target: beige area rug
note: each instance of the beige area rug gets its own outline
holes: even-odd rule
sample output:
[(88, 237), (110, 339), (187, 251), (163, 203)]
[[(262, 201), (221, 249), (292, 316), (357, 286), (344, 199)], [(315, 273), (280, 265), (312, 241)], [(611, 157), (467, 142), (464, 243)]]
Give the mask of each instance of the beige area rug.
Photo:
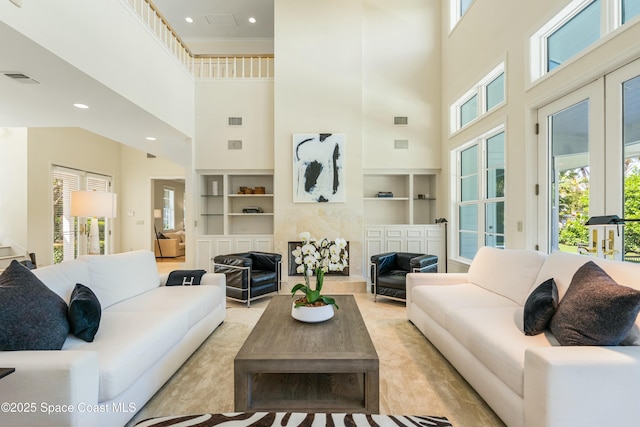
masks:
[[(387, 300), (373, 301), (371, 294), (354, 294), (380, 359), (380, 414), (409, 415), (430, 415), (447, 417), (454, 427), (505, 426), (501, 421), (457, 372), (407, 319), (404, 304)], [(269, 302), (268, 298), (252, 304), (251, 308), (229, 301), (225, 320), (190, 358), (126, 426), (131, 427), (138, 421), (156, 416), (207, 413), (233, 412), (233, 359)]]

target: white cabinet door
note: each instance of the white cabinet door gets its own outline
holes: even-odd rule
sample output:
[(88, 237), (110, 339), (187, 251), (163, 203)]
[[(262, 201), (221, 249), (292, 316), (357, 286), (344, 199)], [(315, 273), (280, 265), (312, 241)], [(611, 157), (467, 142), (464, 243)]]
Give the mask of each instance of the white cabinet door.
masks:
[(428, 253), (425, 250), (425, 229), (422, 227), (408, 227), (406, 231), (406, 251), (412, 253)]
[(255, 251), (266, 252), (273, 252), (273, 238), (271, 237), (256, 237), (254, 240), (254, 244), (253, 246)]
[(406, 249), (406, 232), (405, 228), (400, 226), (401, 227), (385, 227), (385, 252), (404, 252)]
[(213, 256), (211, 248), (211, 239), (196, 239), (196, 245), (195, 268), (198, 269), (203, 269), (209, 272), (211, 267), (210, 261)]
[(251, 237), (249, 236), (247, 237), (236, 237), (232, 240), (234, 240), (234, 251), (237, 252), (247, 252), (253, 250), (253, 240), (255, 240)]

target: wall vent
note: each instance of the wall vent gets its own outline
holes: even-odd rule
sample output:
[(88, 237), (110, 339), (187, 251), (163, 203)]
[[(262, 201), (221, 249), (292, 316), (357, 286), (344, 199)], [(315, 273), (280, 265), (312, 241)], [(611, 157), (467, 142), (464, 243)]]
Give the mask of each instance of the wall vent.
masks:
[(243, 144), (242, 140), (228, 140), (228, 149), (233, 150), (241, 150), (243, 145)]
[(395, 116), (394, 119), (394, 125), (407, 125), (408, 123), (408, 117), (406, 116)]
[(409, 140), (394, 140), (394, 148), (397, 149), (408, 149)]
[(151, 159), (156, 158), (156, 156), (150, 153), (147, 153), (146, 157)]
[(242, 126), (243, 122), (243, 118), (241, 117), (229, 117), (228, 120), (228, 125), (231, 126)]
[(25, 84), (39, 84), (39, 82), (22, 73), (14, 72), (5, 72), (1, 73), (17, 82)]

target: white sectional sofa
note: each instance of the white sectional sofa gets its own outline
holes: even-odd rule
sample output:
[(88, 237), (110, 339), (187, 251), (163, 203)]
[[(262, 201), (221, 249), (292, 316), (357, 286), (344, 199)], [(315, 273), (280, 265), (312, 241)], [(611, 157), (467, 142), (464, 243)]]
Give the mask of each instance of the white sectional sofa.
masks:
[(67, 302), (76, 283), (84, 284), (94, 292), (101, 304), (102, 314), (98, 330), (93, 342), (86, 342), (71, 334), (60, 351), (0, 351), (0, 367), (14, 367), (16, 372), (0, 380), (0, 402), (14, 402), (15, 412), (0, 412), (0, 425), (15, 426), (92, 426), (123, 426), (178, 369), (224, 319), (226, 306), (224, 274), (204, 274), (200, 286), (165, 286), (167, 275), (159, 276), (152, 251), (135, 251), (114, 255), (81, 257), (76, 260), (42, 268), (33, 271), (40, 280)]
[[(407, 311), (409, 319), (438, 349), (473, 387), (509, 427), (632, 426), (640, 425), (640, 346), (561, 346), (549, 329), (534, 337), (523, 334), (523, 307), (529, 295), (540, 283), (553, 278), (557, 286), (560, 305), (577, 269), (591, 259), (619, 284), (640, 290), (640, 265), (562, 253), (548, 255), (528, 250), (503, 250), (481, 247), (467, 273), (411, 274), (407, 275)], [(638, 319), (629, 336), (638, 331)]]

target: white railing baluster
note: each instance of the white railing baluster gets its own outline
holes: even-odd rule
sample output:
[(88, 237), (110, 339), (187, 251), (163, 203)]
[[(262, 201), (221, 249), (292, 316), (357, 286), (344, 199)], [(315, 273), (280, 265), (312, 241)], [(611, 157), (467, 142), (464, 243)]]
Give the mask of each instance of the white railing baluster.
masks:
[[(255, 56), (196, 57), (175, 33), (158, 10), (147, 0), (122, 0), (137, 14), (140, 19), (186, 69), (194, 78), (260, 78), (272, 76), (272, 56)], [(242, 61), (240, 67), (238, 61)]]

